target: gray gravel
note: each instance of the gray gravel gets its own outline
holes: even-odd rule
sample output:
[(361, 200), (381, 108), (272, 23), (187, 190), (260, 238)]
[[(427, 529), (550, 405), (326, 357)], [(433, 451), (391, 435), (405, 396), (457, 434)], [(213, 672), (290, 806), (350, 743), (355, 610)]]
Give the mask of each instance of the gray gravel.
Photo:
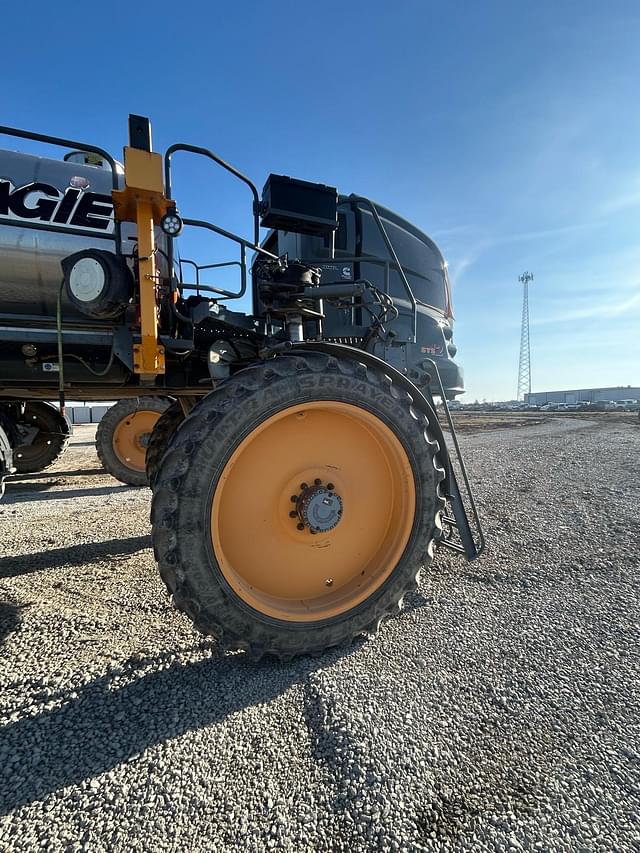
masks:
[(78, 428), (73, 446), (54, 472), (23, 478), (9, 486), (0, 513), (3, 552), (0, 558), (0, 850), (159, 851), (578, 851), (640, 850), (639, 580), (640, 528), (640, 426), (599, 421), (598, 425), (567, 419), (536, 427), (469, 435), (463, 439), (490, 541), (487, 556), (471, 566), (443, 552), (400, 618), (387, 623), (379, 636), (348, 651), (291, 664), (249, 663), (242, 655), (216, 656), (215, 644), (193, 633), (184, 617), (172, 610), (156, 575), (149, 540), (148, 491), (120, 486), (98, 470), (89, 428)]

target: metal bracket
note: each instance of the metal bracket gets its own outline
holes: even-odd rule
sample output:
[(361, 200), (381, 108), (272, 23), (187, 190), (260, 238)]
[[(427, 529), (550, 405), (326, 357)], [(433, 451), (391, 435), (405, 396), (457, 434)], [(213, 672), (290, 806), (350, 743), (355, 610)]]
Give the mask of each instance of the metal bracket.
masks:
[(142, 380), (148, 376), (154, 378), (159, 373), (165, 373), (165, 362), (164, 347), (157, 344), (153, 355), (152, 370), (148, 370), (148, 364), (143, 363), (144, 344), (133, 344), (133, 369), (135, 373), (139, 373)]
[(124, 326), (117, 326), (113, 328), (113, 351), (115, 356), (133, 373), (132, 342), (133, 338), (130, 330)]

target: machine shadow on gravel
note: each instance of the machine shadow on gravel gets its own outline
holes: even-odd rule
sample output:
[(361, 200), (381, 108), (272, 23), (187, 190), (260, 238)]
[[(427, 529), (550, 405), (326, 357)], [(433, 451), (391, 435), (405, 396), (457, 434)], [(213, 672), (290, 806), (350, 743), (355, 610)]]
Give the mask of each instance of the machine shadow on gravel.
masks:
[(114, 539), (102, 542), (93, 542), (53, 549), (25, 555), (0, 557), (0, 578), (8, 578), (71, 565), (85, 565), (95, 562), (108, 561), (118, 557), (131, 555), (143, 550), (151, 548), (151, 538), (148, 534), (124, 539)]
[(26, 501), (68, 500), (73, 498), (84, 497), (104, 496), (131, 491), (138, 487), (122, 485), (80, 489), (73, 489), (54, 491), (43, 491), (39, 494), (35, 494), (20, 484), (13, 484), (9, 483), (6, 490), (6, 494), (3, 500), (3, 505), (9, 505)]
[[(15, 495), (16, 497), (24, 493), (30, 496), (35, 492), (45, 491), (61, 484), (61, 478), (56, 478), (51, 478), (47, 481), (41, 482), (6, 482), (6, 493), (8, 496)], [(8, 498), (7, 502), (11, 502)]]
[[(273, 700), (295, 684), (305, 684), (312, 673), (332, 665), (345, 654), (352, 653), (357, 644), (327, 652), (319, 658), (303, 657), (289, 663), (280, 663), (270, 659), (254, 662), (242, 653), (204, 659), (184, 664), (177, 661), (166, 667), (167, 653), (142, 660), (133, 658), (117, 669), (83, 686), (46, 697), (44, 701), (58, 700), (62, 705), (0, 726), (0, 740), (4, 757), (0, 779), (0, 814), (6, 814), (63, 788), (90, 779), (138, 756), (154, 745), (218, 723), (233, 713)], [(210, 647), (210, 642), (204, 641), (200, 648)], [(136, 670), (143, 667), (145, 671), (137, 675)]]
[(0, 601), (0, 648), (4, 643), (5, 639), (18, 628), (21, 620), (19, 615), (20, 607), (12, 602)]
[(101, 468), (84, 468), (80, 469), (55, 471), (53, 472), (49, 470), (41, 472), (34, 473), (14, 474), (6, 478), (6, 482), (7, 486), (13, 485), (16, 486), (26, 481), (38, 480), (51, 481), (56, 482), (69, 477), (99, 475), (104, 476), (106, 472)]

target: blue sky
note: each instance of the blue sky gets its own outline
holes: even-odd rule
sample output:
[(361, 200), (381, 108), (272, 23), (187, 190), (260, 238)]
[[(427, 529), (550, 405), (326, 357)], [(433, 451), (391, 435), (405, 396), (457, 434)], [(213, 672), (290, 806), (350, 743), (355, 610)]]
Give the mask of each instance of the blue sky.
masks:
[[(436, 238), (448, 259), (453, 281), (458, 357), (466, 372), (467, 398), (512, 399), (516, 388), (521, 294), (516, 278), (527, 268), (535, 274), (530, 297), (533, 390), (640, 383), (640, 5), (636, 2), (440, 2), (349, 0), (184, 3), (141, 2), (109, 5), (36, 2), (3, 8), (4, 81), (0, 94), (2, 123), (88, 140), (119, 153), (126, 140), (128, 112), (151, 116), (156, 150), (180, 140), (210, 147), (251, 176), (260, 187), (270, 170), (337, 185), (341, 191), (367, 194), (405, 216)], [(243, 187), (210, 166), (182, 160), (176, 166), (176, 195), (185, 214), (206, 217), (229, 229), (250, 232), (248, 195)]]

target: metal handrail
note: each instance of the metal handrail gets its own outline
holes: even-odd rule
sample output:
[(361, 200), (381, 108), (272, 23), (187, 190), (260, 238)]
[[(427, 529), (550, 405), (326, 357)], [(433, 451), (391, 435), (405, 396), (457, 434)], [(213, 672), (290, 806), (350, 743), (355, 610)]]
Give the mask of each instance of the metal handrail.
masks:
[(250, 179), (230, 164), (208, 149), (183, 143), (176, 143), (168, 148), (164, 156), (165, 186), (165, 194), (168, 199), (172, 199), (171, 168), (171, 157), (178, 151), (183, 151), (198, 154), (211, 160), (245, 183), (251, 190), (254, 201), (253, 209), (254, 221), (254, 243), (259, 244), (259, 215), (258, 211), (260, 202), (258, 190)]
[[(54, 136), (32, 132), (6, 126), (0, 126), (0, 134), (35, 141), (54, 146), (80, 150), (97, 154), (108, 162), (112, 172), (112, 190), (118, 190), (120, 186), (118, 172), (118, 164), (111, 154), (103, 148), (85, 143)], [(115, 230), (116, 254), (121, 254), (121, 229), (119, 220), (115, 220)], [(58, 230), (62, 232), (69, 232), (66, 228), (48, 225), (46, 230)]]
[[(253, 198), (254, 242), (252, 243), (228, 231), (203, 220), (183, 219), (184, 224), (208, 229), (239, 244), (241, 248), (241, 259), (239, 263), (241, 270), (241, 290), (237, 293), (198, 284), (199, 288), (218, 294), (228, 299), (241, 298), (247, 291), (246, 248), (273, 258), (277, 257), (261, 249), (258, 245), (260, 240), (259, 210), (260, 200), (258, 191), (254, 183), (244, 174), (210, 150), (203, 147), (182, 143), (177, 143), (170, 146), (164, 154), (165, 195), (167, 199), (172, 200), (171, 164), (173, 155), (179, 151), (183, 151), (203, 156), (213, 161), (243, 182), (250, 188)], [(168, 250), (169, 268), (173, 269), (173, 238), (169, 237)], [(199, 269), (210, 268), (214, 265), (207, 267), (199, 267), (195, 264), (197, 281), (199, 282)]]
[[(392, 261), (374, 256), (365, 255), (351, 256), (342, 255), (337, 259), (341, 263), (363, 263), (372, 264), (384, 267), (384, 292), (393, 298), (390, 292), (390, 271), (392, 268), (397, 271), (402, 275), (403, 268)], [(436, 305), (426, 302), (422, 299), (416, 298), (416, 314), (418, 305), (435, 310), (441, 314), (443, 309)], [(311, 264), (320, 265), (327, 262), (327, 257), (305, 257), (305, 262)], [(409, 268), (412, 274), (420, 277), (427, 278), (423, 274), (416, 270)], [(393, 301), (397, 301), (396, 297)], [(407, 304), (403, 302), (399, 304)]]
[(346, 200), (355, 204), (363, 204), (369, 208), (382, 236), (386, 246), (397, 267), (404, 286), (411, 303), (412, 309), (412, 343), (417, 342), (417, 301), (407, 277), (394, 249), (390, 239), (383, 224), (374, 202), (366, 197), (353, 195), (349, 195)]
[[(207, 291), (219, 294), (228, 299), (235, 299), (240, 298), (245, 295), (247, 288), (247, 276), (246, 253), (247, 249), (268, 257), (274, 260), (278, 260), (277, 256), (255, 244), (218, 226), (203, 220), (184, 219), (183, 222), (185, 226), (201, 227), (211, 231), (235, 242), (240, 245), (241, 258), (239, 264), (241, 268), (241, 288), (239, 292), (233, 292), (208, 286), (200, 285), (201, 290), (207, 288)], [(218, 265), (208, 265), (211, 267)], [(201, 269), (208, 268), (203, 266)]]
[[(183, 289), (189, 289), (194, 286), (198, 294), (201, 289), (210, 292), (219, 293), (224, 292), (210, 285), (203, 285), (200, 281), (200, 272), (203, 270), (233, 266), (239, 266), (242, 270), (242, 265), (241, 261), (232, 261), (213, 264), (201, 265), (190, 259), (182, 258), (179, 261), (180, 268), (181, 282)], [(184, 282), (182, 278), (182, 263), (193, 265), (196, 276), (196, 284), (191, 286), (188, 282)]]

